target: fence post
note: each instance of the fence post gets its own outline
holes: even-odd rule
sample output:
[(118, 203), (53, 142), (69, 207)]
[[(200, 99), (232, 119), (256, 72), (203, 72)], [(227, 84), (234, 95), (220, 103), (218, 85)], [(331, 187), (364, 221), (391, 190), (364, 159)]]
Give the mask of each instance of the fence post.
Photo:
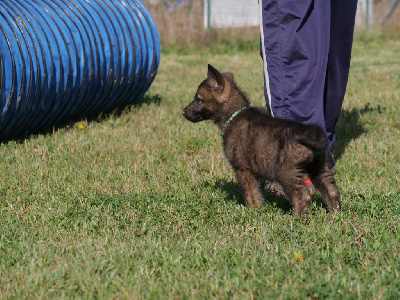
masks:
[(209, 48), (210, 44), (211, 28), (210, 21), (211, 23), (211, 8), (210, 1), (212, 0), (207, 0), (207, 45)]
[(390, 17), (399, 3), (400, 3), (400, 0), (397, 0), (393, 5), (390, 10), (388, 14), (385, 17), (380, 24), (381, 27), (383, 27), (385, 23)]

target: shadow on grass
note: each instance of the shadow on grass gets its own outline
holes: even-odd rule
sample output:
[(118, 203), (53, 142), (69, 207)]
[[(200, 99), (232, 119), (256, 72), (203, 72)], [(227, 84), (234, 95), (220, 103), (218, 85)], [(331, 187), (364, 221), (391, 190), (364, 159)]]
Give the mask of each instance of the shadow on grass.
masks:
[(130, 107), (139, 107), (153, 105), (159, 106), (162, 100), (162, 99), (158, 94), (149, 96), (145, 95), (134, 103), (110, 109), (106, 111), (98, 110), (86, 115), (81, 115), (73, 116), (65, 120), (57, 122), (50, 126), (32, 131), (28, 130), (26, 132), (20, 133), (14, 136), (12, 134), (8, 137), (0, 139), (0, 143), (5, 143), (11, 141), (15, 141), (18, 143), (23, 143), (23, 141), (37, 135), (45, 135), (49, 134), (51, 135), (59, 130), (64, 128), (68, 130), (73, 128), (72, 124), (84, 120), (88, 122), (95, 122), (100, 123), (106, 121), (111, 118), (116, 117), (121, 117), (126, 109)]
[[(240, 205), (245, 205), (241, 190), (239, 184), (233, 181), (217, 180), (214, 187), (218, 189), (227, 194), (226, 201), (234, 202)], [(264, 192), (265, 205), (271, 205), (278, 208), (285, 212), (290, 213), (292, 208), (291, 204), (286, 198), (278, 196), (274, 193), (266, 189)]]
[[(229, 202), (233, 202), (239, 205), (245, 205), (244, 201), (239, 184), (233, 181), (217, 180), (214, 185), (214, 188), (218, 189), (228, 195), (224, 199)], [(278, 196), (273, 192), (267, 189), (264, 192), (264, 197), (265, 201), (264, 206), (271, 206), (284, 212), (289, 214), (292, 210), (292, 205), (289, 200), (282, 196)], [(327, 211), (327, 208), (321, 195), (318, 193), (312, 196), (312, 201), (310, 206), (321, 207)], [(210, 186), (209, 184), (206, 185)]]
[(338, 122), (336, 128), (337, 135), (337, 139), (334, 151), (334, 155), (337, 160), (341, 158), (348, 144), (353, 140), (357, 139), (361, 135), (366, 132), (360, 120), (363, 115), (370, 113), (377, 112), (380, 114), (384, 113), (385, 109), (378, 105), (372, 108), (368, 102), (363, 108), (354, 108), (350, 110), (344, 110), (342, 111)]
[[(114, 108), (108, 111), (102, 111), (96, 112), (80, 119), (85, 119), (90, 122), (96, 122), (100, 123), (111, 118), (116, 117), (121, 117), (126, 109), (130, 108), (134, 108), (136, 107), (140, 108), (144, 106), (148, 106), (152, 105), (159, 106), (162, 100), (161, 96), (157, 94), (151, 96), (145, 95), (134, 103)], [(79, 120), (74, 120), (77, 121)]]

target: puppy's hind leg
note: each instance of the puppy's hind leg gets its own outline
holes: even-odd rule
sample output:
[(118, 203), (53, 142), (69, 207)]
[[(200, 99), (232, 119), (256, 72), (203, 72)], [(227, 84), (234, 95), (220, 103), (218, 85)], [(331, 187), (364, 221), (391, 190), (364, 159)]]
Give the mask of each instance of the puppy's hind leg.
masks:
[(302, 216), (305, 221), (307, 220), (307, 212), (311, 201), (311, 197), (310, 195), (304, 187), (300, 187), (302, 188), (297, 189), (290, 194), (290, 197), (293, 204), (293, 208), (292, 215), (295, 216)]
[(261, 190), (261, 186), (259, 182), (256, 178), (250, 171), (246, 170), (245, 171), (241, 170), (235, 170), (236, 176), (243, 193), (245, 200), (246, 205), (250, 207), (254, 207), (263, 206), (264, 200)]
[(297, 216), (302, 216), (307, 221), (307, 212), (311, 201), (311, 197), (309, 193), (304, 186), (304, 179), (305, 174), (301, 172), (296, 171), (291, 174), (291, 176), (287, 176), (282, 182), (283, 187), (288, 197), (293, 205), (292, 215)]
[(329, 211), (332, 212), (337, 212), (341, 211), (340, 197), (340, 193), (335, 182), (334, 175), (332, 171), (326, 164), (322, 171), (316, 177), (312, 179), (314, 185), (321, 193)]

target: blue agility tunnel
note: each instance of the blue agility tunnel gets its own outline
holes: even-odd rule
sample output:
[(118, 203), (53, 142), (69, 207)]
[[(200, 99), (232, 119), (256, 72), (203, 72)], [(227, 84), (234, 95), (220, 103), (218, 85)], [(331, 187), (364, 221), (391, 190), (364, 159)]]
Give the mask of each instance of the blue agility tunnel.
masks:
[(0, 140), (5, 140), (23, 134), (40, 130), (68, 120), (95, 114), (131, 104), (140, 99), (149, 87), (157, 73), (160, 57), (160, 43), (157, 29), (151, 16), (141, 2), (133, 0), (0, 0)]

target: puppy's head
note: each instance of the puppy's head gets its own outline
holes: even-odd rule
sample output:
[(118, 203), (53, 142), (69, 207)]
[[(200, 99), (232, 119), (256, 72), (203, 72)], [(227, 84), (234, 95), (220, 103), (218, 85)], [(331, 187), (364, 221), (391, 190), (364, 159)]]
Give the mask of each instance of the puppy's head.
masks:
[(214, 120), (221, 111), (221, 107), (228, 97), (230, 88), (234, 77), (232, 73), (220, 73), (219, 71), (209, 64), (207, 78), (199, 85), (193, 101), (183, 110), (183, 116), (188, 120), (192, 122), (198, 122), (209, 119)]

